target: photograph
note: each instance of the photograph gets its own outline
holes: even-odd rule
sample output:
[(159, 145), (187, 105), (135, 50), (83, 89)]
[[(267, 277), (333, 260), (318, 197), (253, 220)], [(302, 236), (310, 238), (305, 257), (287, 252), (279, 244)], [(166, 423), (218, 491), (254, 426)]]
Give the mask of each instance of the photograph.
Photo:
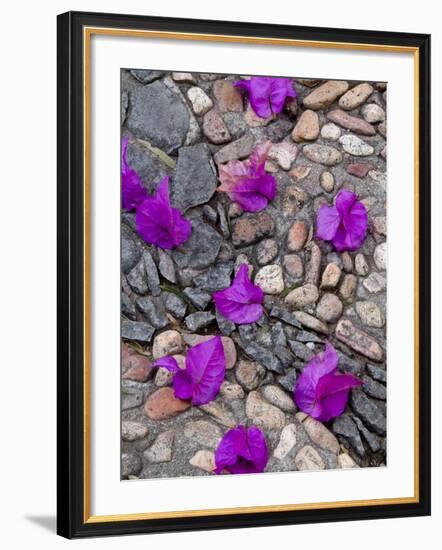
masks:
[(162, 478), (375, 468), (387, 467), (388, 367), (387, 328), (387, 82), (348, 80), (343, 66), (339, 79), (328, 80), (310, 75), (285, 76), (164, 71), (141, 68), (121, 68), (121, 137), (120, 152), (121, 180), (121, 480)]

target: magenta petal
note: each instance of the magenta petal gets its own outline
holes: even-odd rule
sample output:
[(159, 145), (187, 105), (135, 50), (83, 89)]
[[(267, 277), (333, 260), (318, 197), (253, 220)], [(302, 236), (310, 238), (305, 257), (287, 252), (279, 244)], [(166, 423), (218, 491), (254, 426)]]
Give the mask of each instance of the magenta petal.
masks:
[(226, 192), (232, 200), (238, 203), (245, 211), (252, 212), (257, 212), (265, 208), (270, 200), (273, 200), (276, 194), (276, 180), (272, 175), (265, 172), (265, 163), (272, 143), (268, 141), (267, 142), (257, 145), (247, 161), (243, 162), (239, 161), (231, 161), (225, 165), (219, 168), (219, 178), (222, 184), (218, 187), (218, 191)]
[(122, 208), (128, 211), (135, 209), (139, 203), (140, 203), (147, 197), (147, 190), (143, 185), (140, 177), (136, 171), (129, 166), (126, 159), (127, 149), (129, 138), (125, 137), (122, 143), (122, 164), (121, 168), (122, 200)]
[(165, 356), (156, 360), (152, 365), (152, 367), (163, 368), (164, 368), (171, 372), (177, 372), (180, 370), (177, 362), (175, 358), (171, 356)]
[(323, 204), (319, 209), (317, 215), (317, 222), (316, 236), (323, 240), (331, 240), (334, 236), (337, 230), (340, 223), (340, 217), (336, 207)]
[(338, 356), (333, 346), (328, 342), (326, 342), (326, 347), (324, 352), (320, 353), (311, 359), (305, 367), (296, 384), (294, 395), (295, 402), (300, 410), (315, 417), (316, 417), (315, 407), (317, 406), (317, 400), (316, 389), (320, 379), (324, 376), (332, 373), (336, 370), (338, 363)]
[(165, 249), (170, 249), (178, 246), (183, 243), (190, 237), (191, 231), (191, 223), (182, 214), (178, 209), (172, 207), (170, 204), (168, 188), (169, 182), (167, 175), (160, 183), (154, 197), (149, 197), (142, 202), (137, 208), (136, 215), (136, 225), (139, 235), (147, 242)]
[(332, 373), (324, 376), (319, 380), (316, 390), (316, 397), (321, 409), (315, 417), (317, 420), (325, 422), (342, 414), (346, 407), (350, 390), (354, 387), (361, 385), (362, 383), (359, 379), (351, 375), (347, 374)]
[(287, 98), (292, 98), (296, 97), (296, 95), (291, 79), (285, 78), (272, 78), (271, 81), (271, 89), (270, 100), (271, 106), (273, 113), (280, 113), (284, 106), (285, 102)]
[(186, 375), (192, 382), (192, 403), (195, 405), (201, 405), (212, 401), (218, 393), (224, 379), (226, 367), (224, 350), (220, 336), (217, 336), (211, 339), (192, 347), (187, 354), (185, 371)]
[(293, 86), (292, 80), (287, 78), (257, 77), (253, 77), (249, 80), (235, 81), (234, 86), (242, 88), (248, 92), (250, 104), (254, 112), (262, 118), (266, 118), (274, 114), (280, 113), (284, 106), (286, 99), (296, 97), (296, 92)]
[(257, 212), (263, 210), (268, 204), (269, 200), (273, 200), (276, 194), (276, 179), (271, 175), (266, 174), (257, 178), (243, 178), (230, 194), (231, 198), (241, 206), (245, 211), (252, 212)]
[(192, 398), (193, 394), (193, 386), (191, 378), (188, 373), (184, 370), (179, 370), (175, 375), (173, 379), (174, 394), (177, 398), (185, 400)]
[(233, 474), (256, 473), (260, 473), (264, 471), (268, 461), (268, 449), (263, 432), (258, 428), (254, 426), (249, 427), (248, 429), (241, 425), (236, 428), (230, 430), (224, 435), (215, 452), (215, 462), (216, 466), (215, 473), (220, 474), (223, 470)]
[(359, 201), (354, 193), (345, 189), (338, 193), (336, 198), (334, 207), (330, 207), (326, 205), (322, 205), (318, 212), (317, 219), (317, 237), (326, 240), (331, 241), (336, 250), (340, 252), (346, 250), (355, 251), (362, 245), (366, 236), (368, 224), (368, 215), (365, 205)]
[(261, 289), (250, 281), (248, 274), (248, 268), (247, 264), (242, 264), (237, 273), (231, 286), (224, 290), (218, 291), (213, 294), (213, 298), (217, 309), (224, 317), (238, 324), (246, 324), (255, 322), (261, 318), (263, 314), (263, 309), (262, 304), (264, 300), (264, 295)]

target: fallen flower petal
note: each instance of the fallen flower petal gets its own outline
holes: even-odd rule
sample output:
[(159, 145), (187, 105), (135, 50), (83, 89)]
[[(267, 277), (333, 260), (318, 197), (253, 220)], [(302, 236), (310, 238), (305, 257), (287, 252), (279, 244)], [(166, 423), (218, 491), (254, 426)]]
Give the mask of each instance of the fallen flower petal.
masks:
[(262, 304), (264, 300), (264, 294), (260, 287), (252, 283), (249, 277), (247, 264), (242, 264), (239, 269), (235, 277), (231, 286), (223, 290), (216, 292), (212, 295), (215, 303), (216, 309), (226, 318), (237, 324), (246, 324), (258, 321), (262, 316), (264, 312)]
[(267, 206), (269, 201), (273, 200), (276, 194), (276, 180), (273, 175), (265, 173), (265, 164), (272, 143), (268, 141), (256, 147), (247, 161), (231, 161), (224, 165), (219, 167), (219, 177), (221, 184), (217, 190), (221, 192), (225, 192), (229, 195), (230, 199), (240, 205), (245, 211), (252, 212), (257, 212), (262, 210)]
[(317, 224), (316, 236), (321, 239), (327, 241), (331, 241), (336, 250), (340, 252), (347, 250), (354, 251), (358, 249), (364, 241), (368, 226), (368, 215), (365, 205), (359, 201), (354, 193), (348, 190), (344, 189), (337, 194), (335, 202), (335, 206), (322, 205), (319, 209), (317, 215)]
[(359, 379), (349, 374), (336, 373), (339, 359), (333, 346), (327, 341), (325, 351), (315, 356), (305, 367), (296, 384), (294, 398), (299, 409), (317, 420), (325, 422), (342, 414), (346, 406), (351, 388), (361, 385), (362, 383)]
[(126, 156), (129, 137), (124, 137), (122, 144), (122, 161), (121, 170), (122, 192), (122, 208), (128, 211), (135, 209), (147, 196), (147, 190), (143, 185), (140, 177), (137, 172), (128, 165)]
[(138, 233), (145, 241), (164, 249), (169, 249), (174, 248), (187, 241), (191, 233), (191, 223), (182, 214), (180, 210), (171, 206), (169, 196), (169, 178), (167, 175), (160, 183), (154, 196), (146, 198), (142, 203), (137, 206), (136, 215), (136, 225)]
[(213, 400), (219, 392), (220, 388), (225, 376), (226, 364), (224, 350), (220, 335), (194, 346), (190, 348), (187, 354), (184, 369), (180, 369), (176, 360), (170, 356), (163, 357), (155, 361), (152, 366), (157, 368), (162, 367), (175, 374), (173, 380), (173, 384), (175, 397), (185, 400), (190, 399), (194, 405), (200, 405), (205, 404)]
[(290, 78), (265, 77), (253, 77), (249, 80), (241, 80), (233, 83), (234, 86), (243, 89), (248, 93), (251, 107), (256, 114), (262, 118), (266, 118), (270, 116), (281, 112), (287, 99), (295, 98), (297, 94), (292, 81)]
[(224, 471), (234, 474), (257, 473), (263, 472), (268, 462), (268, 450), (265, 438), (263, 432), (258, 428), (254, 426), (247, 428), (241, 425), (226, 432), (219, 444), (215, 452), (215, 461), (216, 467), (214, 471), (217, 475)]

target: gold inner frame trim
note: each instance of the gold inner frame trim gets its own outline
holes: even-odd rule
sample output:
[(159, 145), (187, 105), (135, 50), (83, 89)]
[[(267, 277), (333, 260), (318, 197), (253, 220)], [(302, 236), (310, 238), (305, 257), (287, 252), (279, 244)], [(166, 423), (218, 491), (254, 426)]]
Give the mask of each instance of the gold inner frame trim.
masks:
[[(83, 27), (83, 57), (84, 143), (83, 161), (84, 173), (84, 349), (84, 424), (83, 428), (84, 440), (84, 500), (83, 505), (84, 523), (96, 523), (211, 516), (220, 515), (328, 509), (381, 505), (411, 504), (419, 501), (419, 230), (419, 57), (419, 49), (415, 47), (356, 43), (270, 38), (194, 33), (187, 33), (99, 27)], [(90, 402), (91, 398), (90, 383), (90, 329), (90, 183), (90, 108), (91, 104), (90, 89), (91, 78), (90, 69), (90, 46), (91, 38), (93, 34), (99, 35), (147, 38), (254, 44), (260, 45), (302, 47), (401, 53), (412, 53), (414, 62), (414, 231), (414, 379), (414, 495), (409, 497), (310, 503), (208, 509), (107, 515), (91, 515), (90, 428)]]

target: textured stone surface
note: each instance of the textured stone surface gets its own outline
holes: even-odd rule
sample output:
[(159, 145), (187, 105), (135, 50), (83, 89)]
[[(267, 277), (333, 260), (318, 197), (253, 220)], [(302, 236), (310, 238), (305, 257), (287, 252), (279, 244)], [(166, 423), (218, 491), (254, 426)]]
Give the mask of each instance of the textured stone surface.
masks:
[(340, 151), (333, 147), (326, 145), (313, 144), (309, 145), (305, 145), (302, 150), (303, 153), (306, 158), (313, 162), (322, 164), (326, 166), (334, 166), (342, 161), (342, 155)]
[(384, 356), (383, 350), (377, 341), (365, 332), (355, 326), (352, 321), (345, 319), (341, 319), (336, 328), (336, 337), (354, 350), (375, 361), (381, 361)]
[(323, 84), (314, 90), (304, 98), (303, 103), (306, 108), (317, 110), (322, 109), (330, 105), (341, 95), (348, 90), (348, 83), (344, 81), (334, 81), (330, 80)]
[(157, 390), (149, 396), (144, 405), (144, 413), (152, 420), (163, 420), (171, 418), (181, 413), (190, 407), (190, 402), (175, 398), (173, 388), (165, 387)]
[(132, 92), (130, 100), (130, 107), (127, 119), (127, 125), (129, 130), (138, 137), (149, 141), (169, 154), (184, 144), (189, 127), (189, 117), (187, 109), (177, 96), (163, 83), (157, 80), (151, 84), (136, 89)]

